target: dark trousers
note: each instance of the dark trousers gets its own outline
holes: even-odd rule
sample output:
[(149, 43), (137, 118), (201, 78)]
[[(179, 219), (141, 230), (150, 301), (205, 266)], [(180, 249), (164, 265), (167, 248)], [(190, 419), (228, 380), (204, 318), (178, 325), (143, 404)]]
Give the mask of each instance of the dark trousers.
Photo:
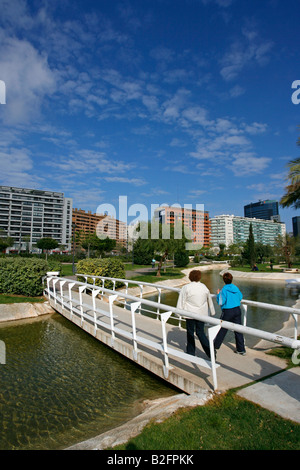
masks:
[[(231, 309), (223, 309), (222, 311), (221, 320), (228, 321), (237, 324), (241, 324), (241, 311), (240, 307), (236, 307)], [(218, 333), (214, 341), (214, 345), (215, 349), (219, 349), (228, 331), (229, 330), (225, 328), (221, 328)], [(243, 334), (238, 332), (234, 332), (236, 344), (236, 349), (240, 352), (245, 351), (244, 338)]]
[(204, 329), (204, 323), (198, 320), (190, 319), (186, 319), (187, 337), (187, 353), (195, 356), (195, 341), (194, 334), (195, 332), (200, 342), (205, 353), (210, 357), (209, 341), (205, 334)]

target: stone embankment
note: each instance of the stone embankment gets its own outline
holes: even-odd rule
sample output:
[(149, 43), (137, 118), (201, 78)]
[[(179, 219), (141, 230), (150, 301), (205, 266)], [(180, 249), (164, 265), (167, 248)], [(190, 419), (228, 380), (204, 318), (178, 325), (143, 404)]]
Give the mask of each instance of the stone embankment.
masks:
[(280, 281), (284, 281), (293, 279), (300, 278), (300, 273), (294, 272), (262, 272), (258, 271), (254, 272), (245, 272), (234, 270), (230, 270), (230, 266), (228, 268), (221, 271), (220, 274), (221, 275), (226, 271), (231, 272), (234, 278), (242, 278), (252, 280), (265, 280)]
[(2, 304), (0, 306), (0, 322), (4, 322), (20, 320), (34, 318), (36, 318), (42, 315), (51, 314), (55, 312), (50, 305), (48, 301), (37, 303), (30, 303), (28, 302), (24, 303)]

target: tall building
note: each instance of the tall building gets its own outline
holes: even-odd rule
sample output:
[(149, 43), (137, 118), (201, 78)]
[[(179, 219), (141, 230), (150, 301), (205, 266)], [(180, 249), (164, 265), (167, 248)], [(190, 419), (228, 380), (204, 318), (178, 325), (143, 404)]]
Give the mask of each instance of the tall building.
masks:
[(292, 218), (293, 234), (294, 237), (296, 237), (300, 236), (300, 216), (296, 216)]
[(66, 250), (71, 250), (71, 239), (72, 199), (64, 197), (64, 193), (32, 189), (18, 188), (6, 186), (0, 186), (0, 235), (11, 237), (14, 241), (14, 245), (11, 249), (20, 251), (33, 248), (37, 241), (41, 238), (49, 237), (57, 240), (59, 244), (64, 245)]
[(191, 242), (197, 249), (196, 245), (205, 246), (209, 246), (210, 242), (210, 228), (209, 213), (206, 211), (176, 207), (163, 206), (156, 209), (154, 213), (154, 218), (163, 224), (170, 225), (176, 225), (176, 223), (182, 223), (188, 228), (187, 232), (189, 232), (192, 236)]
[(126, 246), (127, 240), (127, 228), (125, 223), (118, 220), (106, 214), (94, 214), (90, 211), (87, 212), (81, 209), (74, 208), (72, 216), (72, 224), (74, 232), (82, 231), (86, 233), (92, 233), (97, 232), (98, 235), (102, 234), (104, 236), (117, 241), (120, 245)]
[(279, 235), (283, 237), (286, 233), (286, 228), (285, 224), (271, 220), (265, 220), (253, 218), (248, 218), (231, 215), (219, 215), (211, 219), (211, 238), (213, 246), (218, 246), (222, 243), (227, 247), (232, 244), (237, 244), (246, 242), (249, 236), (250, 223), (252, 225), (253, 233), (255, 242), (260, 242), (266, 245), (274, 246), (276, 239)]
[(261, 219), (268, 220), (275, 220), (280, 221), (279, 215), (278, 202), (274, 200), (265, 200), (254, 203), (251, 203), (245, 206), (244, 207), (244, 217)]

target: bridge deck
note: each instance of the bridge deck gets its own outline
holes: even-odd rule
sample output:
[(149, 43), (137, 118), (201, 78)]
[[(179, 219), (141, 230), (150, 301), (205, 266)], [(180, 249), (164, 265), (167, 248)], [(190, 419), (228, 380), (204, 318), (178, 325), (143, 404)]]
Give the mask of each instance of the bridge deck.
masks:
[[(142, 315), (136, 315), (136, 328), (138, 336), (144, 338), (146, 344), (138, 344), (138, 356), (134, 360), (132, 342), (129, 337), (132, 331), (131, 322), (131, 311), (114, 305), (114, 324), (116, 331), (113, 346), (111, 342), (109, 307), (108, 302), (95, 298), (97, 309), (102, 310), (103, 314), (97, 312), (97, 319), (104, 324), (95, 330), (91, 295), (83, 294), (84, 313), (91, 316), (83, 320), (76, 314), (71, 315), (69, 308), (62, 308), (59, 302), (55, 303), (51, 297), (50, 304), (54, 309), (102, 342), (159, 377), (186, 393), (190, 394), (204, 389), (213, 391), (213, 380), (211, 370), (198, 364), (193, 364), (187, 360), (169, 355), (169, 362), (170, 368), (168, 378), (165, 378), (163, 368), (164, 360), (163, 351), (156, 351), (149, 346), (151, 341), (158, 342), (161, 337), (161, 321)], [(234, 354), (235, 345), (228, 343), (224, 343), (218, 352), (217, 362), (219, 366), (217, 370), (218, 390), (222, 391), (241, 386), (286, 368), (286, 361), (266, 354), (263, 350), (247, 348), (247, 356), (241, 356)], [(178, 326), (166, 323), (168, 347), (184, 352), (186, 343), (186, 331)], [(203, 359), (207, 359), (196, 338), (197, 351), (196, 355)], [(128, 332), (128, 339), (120, 336), (117, 331), (118, 327)], [(79, 295), (75, 291), (74, 298)], [(78, 302), (74, 300), (73, 307)], [(207, 365), (211, 364), (207, 360)]]

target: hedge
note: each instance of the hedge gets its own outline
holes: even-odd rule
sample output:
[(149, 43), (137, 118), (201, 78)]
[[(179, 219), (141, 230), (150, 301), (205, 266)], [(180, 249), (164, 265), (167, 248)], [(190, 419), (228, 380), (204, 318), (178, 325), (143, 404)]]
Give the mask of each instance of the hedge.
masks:
[[(100, 276), (125, 279), (125, 270), (123, 262), (117, 258), (106, 258), (102, 259), (96, 258), (91, 258), (89, 259), (82, 260), (77, 263), (77, 274), (88, 274), (98, 276)], [(110, 289), (113, 287), (112, 281), (105, 281), (104, 287)], [(102, 280), (98, 279), (95, 284), (102, 287)], [(93, 279), (88, 277), (87, 282), (93, 284)], [(120, 287), (124, 284), (117, 282), (115, 287)], [(84, 278), (77, 278), (82, 281), (84, 281)]]
[(42, 278), (46, 275), (47, 271), (51, 270), (49, 265), (45, 260), (39, 259), (25, 258), (18, 257), (14, 258), (0, 258), (0, 293), (8, 293), (33, 297), (34, 296), (41, 296), (43, 292)]
[(180, 251), (175, 252), (174, 257), (174, 263), (176, 267), (184, 267), (188, 265), (189, 261), (189, 256), (187, 252), (188, 251), (182, 250)]

